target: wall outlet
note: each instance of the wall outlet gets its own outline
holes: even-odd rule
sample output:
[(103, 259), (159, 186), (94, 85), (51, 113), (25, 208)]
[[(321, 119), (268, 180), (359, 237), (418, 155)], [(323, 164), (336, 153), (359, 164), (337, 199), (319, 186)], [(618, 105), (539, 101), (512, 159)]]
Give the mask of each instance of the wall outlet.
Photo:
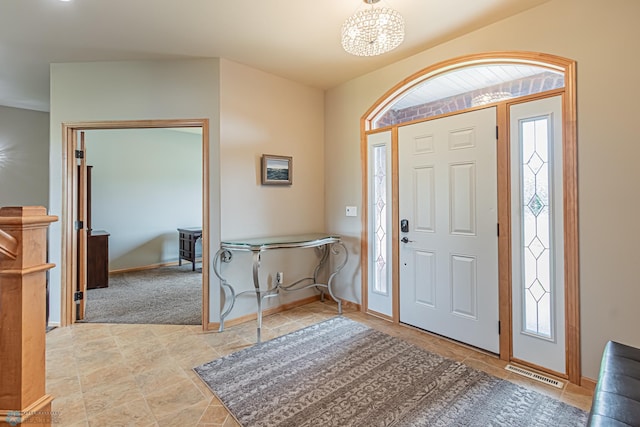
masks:
[(354, 217), (357, 216), (357, 207), (355, 206), (346, 206), (345, 215), (348, 216)]
[(283, 276), (283, 272), (277, 272), (276, 275), (276, 281), (277, 285), (282, 285), (284, 281)]

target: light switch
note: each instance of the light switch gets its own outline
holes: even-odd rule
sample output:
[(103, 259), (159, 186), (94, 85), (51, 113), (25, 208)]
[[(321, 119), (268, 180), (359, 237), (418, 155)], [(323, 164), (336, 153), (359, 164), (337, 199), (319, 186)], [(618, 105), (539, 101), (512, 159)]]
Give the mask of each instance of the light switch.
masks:
[(355, 206), (346, 206), (346, 216), (350, 216), (354, 217), (357, 216), (357, 207)]

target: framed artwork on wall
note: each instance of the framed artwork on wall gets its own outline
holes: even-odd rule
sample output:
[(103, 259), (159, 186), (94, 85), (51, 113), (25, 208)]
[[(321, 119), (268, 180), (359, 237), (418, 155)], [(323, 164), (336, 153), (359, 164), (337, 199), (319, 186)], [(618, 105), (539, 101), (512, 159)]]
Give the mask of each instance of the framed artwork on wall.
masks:
[(261, 181), (263, 185), (292, 185), (292, 157), (288, 156), (269, 155), (265, 154), (262, 157), (262, 177)]

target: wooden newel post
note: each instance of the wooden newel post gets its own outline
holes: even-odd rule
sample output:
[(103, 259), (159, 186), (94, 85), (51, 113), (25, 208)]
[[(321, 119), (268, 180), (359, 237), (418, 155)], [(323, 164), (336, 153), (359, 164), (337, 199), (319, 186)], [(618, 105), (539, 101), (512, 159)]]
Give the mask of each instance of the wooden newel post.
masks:
[(51, 403), (53, 397), (46, 394), (45, 385), (46, 379), (45, 362), (46, 306), (46, 271), (55, 266), (46, 262), (47, 229), (50, 223), (57, 221), (57, 217), (47, 215), (44, 207), (29, 206), (25, 207), (8, 207), (0, 208), (0, 426), (21, 424), (51, 426)]

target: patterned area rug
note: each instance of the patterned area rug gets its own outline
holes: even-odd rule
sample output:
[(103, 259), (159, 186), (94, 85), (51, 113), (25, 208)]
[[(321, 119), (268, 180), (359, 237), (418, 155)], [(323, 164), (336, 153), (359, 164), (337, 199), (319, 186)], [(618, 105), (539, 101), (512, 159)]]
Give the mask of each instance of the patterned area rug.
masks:
[(455, 361), (447, 359), (343, 317), (336, 317), (329, 320), (223, 357), (194, 368), (196, 372), (244, 427), (257, 426), (301, 427), (306, 426), (484, 426), (584, 426), (588, 417), (584, 411), (536, 392), (494, 377)]

